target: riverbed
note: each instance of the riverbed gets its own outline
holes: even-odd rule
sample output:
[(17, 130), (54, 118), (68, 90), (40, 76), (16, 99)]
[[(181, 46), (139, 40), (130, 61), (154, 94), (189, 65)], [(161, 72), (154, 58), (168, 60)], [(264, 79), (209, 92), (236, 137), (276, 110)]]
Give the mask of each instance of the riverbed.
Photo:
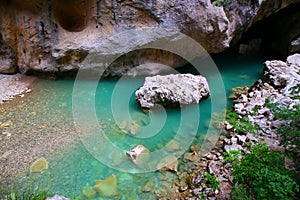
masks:
[[(42, 79), (32, 86), (33, 92), (21, 99), (17, 98), (0, 106), (0, 123), (10, 122), (8, 126), (0, 129), (1, 136), (0, 145), (0, 155), (10, 152), (6, 159), (2, 159), (0, 163), (0, 196), (12, 191), (33, 190), (37, 191), (42, 190), (72, 198), (83, 197), (83, 187), (93, 187), (96, 180), (104, 179), (114, 173), (118, 179), (118, 194), (114, 199), (156, 199), (155, 194), (145, 191), (145, 185), (149, 182), (153, 183), (152, 190), (158, 191), (166, 185), (172, 185), (178, 178), (175, 172), (168, 172), (152, 171), (145, 173), (130, 173), (128, 168), (119, 169), (120, 161), (131, 162), (114, 153), (102, 155), (113, 164), (108, 167), (105, 159), (101, 163), (86, 147), (86, 141), (83, 141), (74, 124), (73, 111), (74, 79), (54, 80)], [(133, 93), (128, 96), (131, 98), (123, 98), (128, 95), (125, 90), (114, 92), (118, 83), (118, 79), (108, 79), (100, 81), (95, 94), (95, 107), (98, 124), (112, 143), (125, 152), (142, 143), (151, 151), (162, 149), (173, 139), (181, 126), (180, 122), (182, 114), (197, 107), (201, 119), (196, 121), (198, 127), (194, 132), (193, 128), (186, 124), (185, 132), (193, 137), (192, 145), (202, 145), (201, 140), (206, 134), (211, 118), (211, 99), (201, 101), (199, 105), (193, 105), (185, 109), (173, 108), (166, 111), (166, 120), (161, 129), (151, 137), (147, 138), (137, 137), (119, 130), (114, 115), (122, 115), (122, 110), (118, 109), (113, 113), (112, 102), (116, 99), (121, 103), (126, 100), (125, 105), (133, 120), (141, 127), (150, 123), (151, 116), (139, 108), (135, 101)], [(229, 97), (232, 88), (239, 86), (250, 86), (261, 76), (263, 67), (263, 60), (258, 58), (219, 56), (214, 59), (222, 77), (225, 88), (226, 96)], [(32, 162), (41, 157), (45, 157), (49, 164), (49, 168), (41, 173), (29, 173), (29, 168)], [(128, 78), (122, 83), (124, 88), (138, 88), (143, 84), (144, 78)], [(186, 164), (180, 156), (179, 161), (178, 175)], [(226, 106), (230, 106), (232, 102), (227, 98)], [(190, 72), (188, 66), (180, 70)], [(182, 150), (188, 150), (188, 146)], [(190, 124), (194, 123), (192, 118)], [(104, 198), (97, 195), (97, 198)]]

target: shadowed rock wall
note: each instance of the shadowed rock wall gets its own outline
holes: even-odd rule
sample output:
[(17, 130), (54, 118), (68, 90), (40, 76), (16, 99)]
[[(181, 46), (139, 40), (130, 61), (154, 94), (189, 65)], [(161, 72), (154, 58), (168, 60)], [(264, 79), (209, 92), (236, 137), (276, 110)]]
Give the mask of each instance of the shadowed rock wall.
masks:
[[(5, 0), (0, 2), (0, 73), (13, 73), (18, 71), (25, 74), (45, 74), (58, 75), (70, 72), (75, 72), (89, 52), (97, 51), (107, 55), (116, 53), (116, 49), (111, 49), (116, 46), (136, 47), (143, 43), (150, 42), (164, 36), (163, 34), (152, 36), (143, 35), (139, 40), (122, 41), (118, 44), (110, 39), (111, 35), (119, 34), (123, 31), (146, 27), (161, 27), (180, 31), (188, 35), (197, 41), (210, 53), (219, 53), (229, 48), (231, 44), (236, 44), (247, 29), (257, 21), (266, 17), (299, 0), (286, 0), (246, 1), (242, 0), (224, 1), (222, 5), (206, 0), (172, 0), (67, 0), (63, 1), (53, 0)], [(167, 52), (162, 55), (160, 51), (147, 49), (147, 53), (132, 53), (124, 56), (124, 63), (121, 58), (115, 65), (125, 66), (133, 63), (137, 65), (146, 62), (158, 62), (176, 67), (185, 64), (184, 60)], [(122, 48), (117, 52), (122, 54)]]

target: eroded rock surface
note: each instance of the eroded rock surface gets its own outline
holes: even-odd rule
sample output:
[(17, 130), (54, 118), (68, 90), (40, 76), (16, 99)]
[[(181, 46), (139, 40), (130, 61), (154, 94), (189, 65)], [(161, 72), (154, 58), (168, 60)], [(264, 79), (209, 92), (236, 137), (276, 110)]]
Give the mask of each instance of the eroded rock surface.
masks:
[[(0, 53), (0, 73), (13, 73), (17, 71), (28, 74), (60, 75), (71, 74), (77, 71), (88, 54), (92, 52), (100, 52), (102, 56), (122, 55), (131, 49), (165, 37), (169, 33), (135, 35), (131, 40), (132, 35), (124, 40), (112, 40), (110, 36), (141, 28), (164, 28), (179, 31), (186, 34), (196, 40), (210, 53), (216, 53), (224, 51), (232, 44), (237, 43), (243, 33), (255, 23), (280, 10), (299, 1), (300, 0), (290, 0), (276, 1), (272, 0), (260, 1), (226, 1), (226, 4), (218, 5), (219, 1), (197, 0), (184, 1), (180, 0), (170, 1), (132, 1), (128, 0), (120, 1), (77, 0), (71, 1), (46, 1), (30, 0), (26, 1), (17, 0), (0, 2), (0, 42), (1, 46)], [(118, 68), (135, 66), (149, 62), (157, 62), (172, 66), (177, 66), (186, 63), (179, 57), (166, 51), (146, 49), (142, 51), (134, 51), (125, 55), (114, 64)]]
[(164, 105), (177, 104), (188, 104), (199, 103), (200, 100), (209, 96), (209, 87), (205, 77), (200, 75), (184, 74), (171, 74), (169, 75), (161, 76), (159, 75), (151, 77), (146, 77), (144, 85), (139, 89), (135, 92), (136, 99), (139, 104), (142, 108), (151, 108), (158, 104)]

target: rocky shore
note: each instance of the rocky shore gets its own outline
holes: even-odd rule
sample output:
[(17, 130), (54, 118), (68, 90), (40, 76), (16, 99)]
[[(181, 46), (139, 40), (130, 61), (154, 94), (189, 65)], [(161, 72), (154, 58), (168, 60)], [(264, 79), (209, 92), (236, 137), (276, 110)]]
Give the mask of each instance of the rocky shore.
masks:
[[(235, 102), (230, 111), (235, 112), (240, 123), (234, 123), (229, 114), (226, 121), (221, 122), (216, 119), (215, 124), (224, 128), (223, 132), (215, 146), (210, 152), (203, 155), (198, 145), (191, 146), (189, 151), (181, 158), (183, 163), (178, 163), (174, 166), (161, 169), (161, 173), (158, 178), (161, 186), (160, 189), (154, 189), (154, 183), (150, 181), (146, 183), (142, 190), (145, 193), (151, 192), (159, 199), (230, 199), (229, 193), (233, 183), (232, 174), (232, 165), (228, 162), (224, 162), (225, 153), (235, 149), (245, 153), (249, 153), (254, 145), (260, 142), (264, 142), (268, 145), (270, 149), (278, 151), (288, 151), (295, 147), (291, 145), (286, 147), (281, 145), (281, 138), (277, 133), (277, 128), (283, 125), (288, 125), (289, 121), (279, 120), (275, 118), (272, 109), (267, 106), (270, 104), (275, 104), (282, 107), (292, 109), (294, 105), (300, 105), (299, 96), (299, 91), (294, 88), (300, 84), (300, 54), (295, 54), (288, 57), (286, 62), (280, 61), (269, 61), (265, 62), (264, 79), (256, 81), (252, 87), (242, 87), (234, 88), (231, 97)], [(36, 154), (31, 156), (30, 160), (23, 160), (18, 158), (25, 157), (28, 153), (28, 146), (33, 146), (33, 141), (28, 135), (27, 142), (24, 146), (17, 146), (20, 142), (20, 138), (14, 137), (10, 138), (9, 146), (1, 147), (7, 150), (2, 154), (0, 167), (4, 173), (0, 177), (2, 181), (15, 172), (11, 165), (20, 166), (26, 171), (29, 163), (40, 156)], [(70, 126), (67, 132), (71, 132), (68, 136), (63, 135), (56, 139), (53, 134), (51, 140), (49, 134), (44, 140), (38, 141), (38, 145), (34, 144), (37, 152), (43, 148), (47, 151), (53, 148), (53, 146), (63, 146), (67, 139), (71, 143), (76, 134)], [(216, 177), (219, 188), (213, 188), (207, 178), (212, 176)], [(295, 170), (295, 164), (286, 158), (286, 166), (288, 169)], [(177, 149), (176, 144), (170, 144), (168, 148), (172, 150)], [(14, 158), (18, 162), (7, 164), (7, 160)], [(56, 126), (50, 131), (57, 133), (61, 132)], [(210, 142), (208, 138), (202, 142)], [(14, 148), (21, 151), (10, 150)], [(52, 145), (49, 141), (55, 141)], [(23, 94), (22, 93), (16, 93), (16, 95)], [(10, 123), (6, 124), (9, 128)], [(24, 131), (20, 128), (19, 132)], [(57, 121), (63, 121), (63, 118)]]
[[(235, 102), (230, 111), (237, 113), (237, 118), (241, 123), (231, 123), (230, 115), (228, 114), (225, 122), (216, 122), (216, 125), (224, 128), (224, 129), (218, 141), (212, 151), (203, 155), (197, 146), (191, 146), (190, 152), (185, 153), (183, 160), (186, 164), (185, 169), (177, 172), (178, 179), (173, 186), (169, 187), (169, 191), (164, 194), (160, 191), (153, 191), (162, 199), (214, 199), (230, 199), (230, 193), (233, 182), (232, 171), (232, 165), (228, 162), (223, 162), (226, 156), (225, 153), (234, 150), (238, 150), (245, 153), (250, 153), (252, 147), (258, 143), (266, 143), (271, 150), (286, 152), (292, 149), (297, 151), (299, 157), (300, 149), (295, 149), (294, 145), (286, 146), (281, 145), (281, 137), (277, 134), (277, 130), (280, 126), (284, 125), (288, 126), (289, 121), (280, 120), (276, 119), (272, 110), (267, 106), (270, 104), (275, 104), (280, 107), (292, 109), (294, 105), (300, 105), (299, 97), (299, 92), (292, 92), (294, 87), (300, 85), (300, 54), (295, 54), (288, 57), (286, 62), (275, 60), (265, 62), (264, 80), (259, 80), (250, 87), (240, 87), (232, 89), (233, 93), (231, 97)], [(285, 167), (291, 170), (295, 170), (295, 163), (288, 158), (285, 158)], [(216, 177), (218, 187), (213, 188), (209, 182), (207, 177), (212, 177)]]
[(0, 74), (0, 86), (1, 84), (0, 91), (0, 104), (4, 103), (3, 102), (11, 100), (17, 96), (23, 98), (26, 93), (30, 93), (32, 89), (31, 90), (31, 85), (38, 79), (35, 77), (26, 76), (21, 74), (8, 75)]

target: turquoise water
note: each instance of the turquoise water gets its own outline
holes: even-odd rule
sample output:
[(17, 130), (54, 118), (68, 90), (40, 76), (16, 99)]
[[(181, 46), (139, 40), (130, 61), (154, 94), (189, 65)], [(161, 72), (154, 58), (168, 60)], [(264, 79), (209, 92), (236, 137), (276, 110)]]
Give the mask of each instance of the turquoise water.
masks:
[[(95, 102), (96, 124), (92, 123), (94, 117), (89, 113), (82, 113), (82, 121), (91, 118), (91, 124), (82, 127), (94, 136), (86, 139), (74, 126), (73, 112), (74, 107), (72, 103), (74, 80), (43, 80), (34, 86), (34, 96), (30, 97), (25, 103), (6, 110), (5, 115), (1, 116), (1, 122), (13, 117), (15, 123), (10, 129), (21, 136), (25, 132), (34, 132), (41, 137), (51, 137), (51, 135), (59, 135), (63, 137), (70, 137), (71, 141), (51, 153), (48, 152), (44, 154), (49, 163), (49, 169), (39, 174), (24, 174), (21, 183), (25, 187), (44, 189), (56, 194), (64, 195), (70, 197), (82, 197), (82, 189), (86, 186), (93, 186), (96, 180), (103, 179), (112, 174), (117, 174), (119, 194), (115, 199), (155, 199), (154, 194), (141, 192), (146, 182), (151, 181), (155, 183), (155, 189), (159, 190), (163, 188), (160, 183), (164, 180), (170, 184), (177, 180), (176, 174), (169, 172), (130, 173), (127, 171), (139, 172), (139, 169), (123, 154), (137, 145), (142, 144), (151, 151), (161, 150), (172, 140), (176, 139), (176, 134), (182, 130), (183, 137), (178, 138), (182, 141), (193, 138), (193, 144), (201, 145), (200, 138), (206, 134), (211, 120), (211, 99), (204, 100), (198, 105), (192, 105), (181, 109), (173, 108), (163, 111), (148, 113), (143, 112), (136, 103), (133, 92), (144, 83), (142, 78), (129, 78), (124, 80), (120, 87), (118, 80), (103, 80), (99, 83), (94, 96), (93, 91), (85, 91), (78, 101), (84, 102), (88, 99)], [(223, 79), (227, 97), (232, 87), (251, 85), (260, 77), (263, 67), (263, 61), (257, 58), (227, 57), (214, 58)], [(149, 126), (147, 138), (139, 137), (138, 130), (136, 135), (121, 130), (117, 125), (124, 121), (128, 124), (132, 121), (126, 118), (127, 112), (140, 129)], [(95, 141), (102, 132), (117, 151), (106, 150), (101, 142)], [(177, 152), (176, 156), (188, 149), (183, 141), (182, 151)], [(82, 85), (88, 88), (90, 81), (81, 81)], [(186, 117), (183, 125), (180, 124), (182, 115)], [(182, 69), (183, 71), (193, 72), (187, 67)], [(89, 105), (82, 103), (83, 111)], [(232, 102), (228, 99), (227, 103), (228, 107)], [(106, 162), (110, 164), (110, 167), (106, 166)], [(199, 109), (199, 115), (195, 110)], [(100, 199), (106, 198), (96, 196)], [(184, 164), (180, 163), (179, 168)], [(190, 141), (186, 141), (187, 146)], [(99, 162), (99, 159), (105, 163)], [(131, 88), (128, 92), (126, 89)]]

